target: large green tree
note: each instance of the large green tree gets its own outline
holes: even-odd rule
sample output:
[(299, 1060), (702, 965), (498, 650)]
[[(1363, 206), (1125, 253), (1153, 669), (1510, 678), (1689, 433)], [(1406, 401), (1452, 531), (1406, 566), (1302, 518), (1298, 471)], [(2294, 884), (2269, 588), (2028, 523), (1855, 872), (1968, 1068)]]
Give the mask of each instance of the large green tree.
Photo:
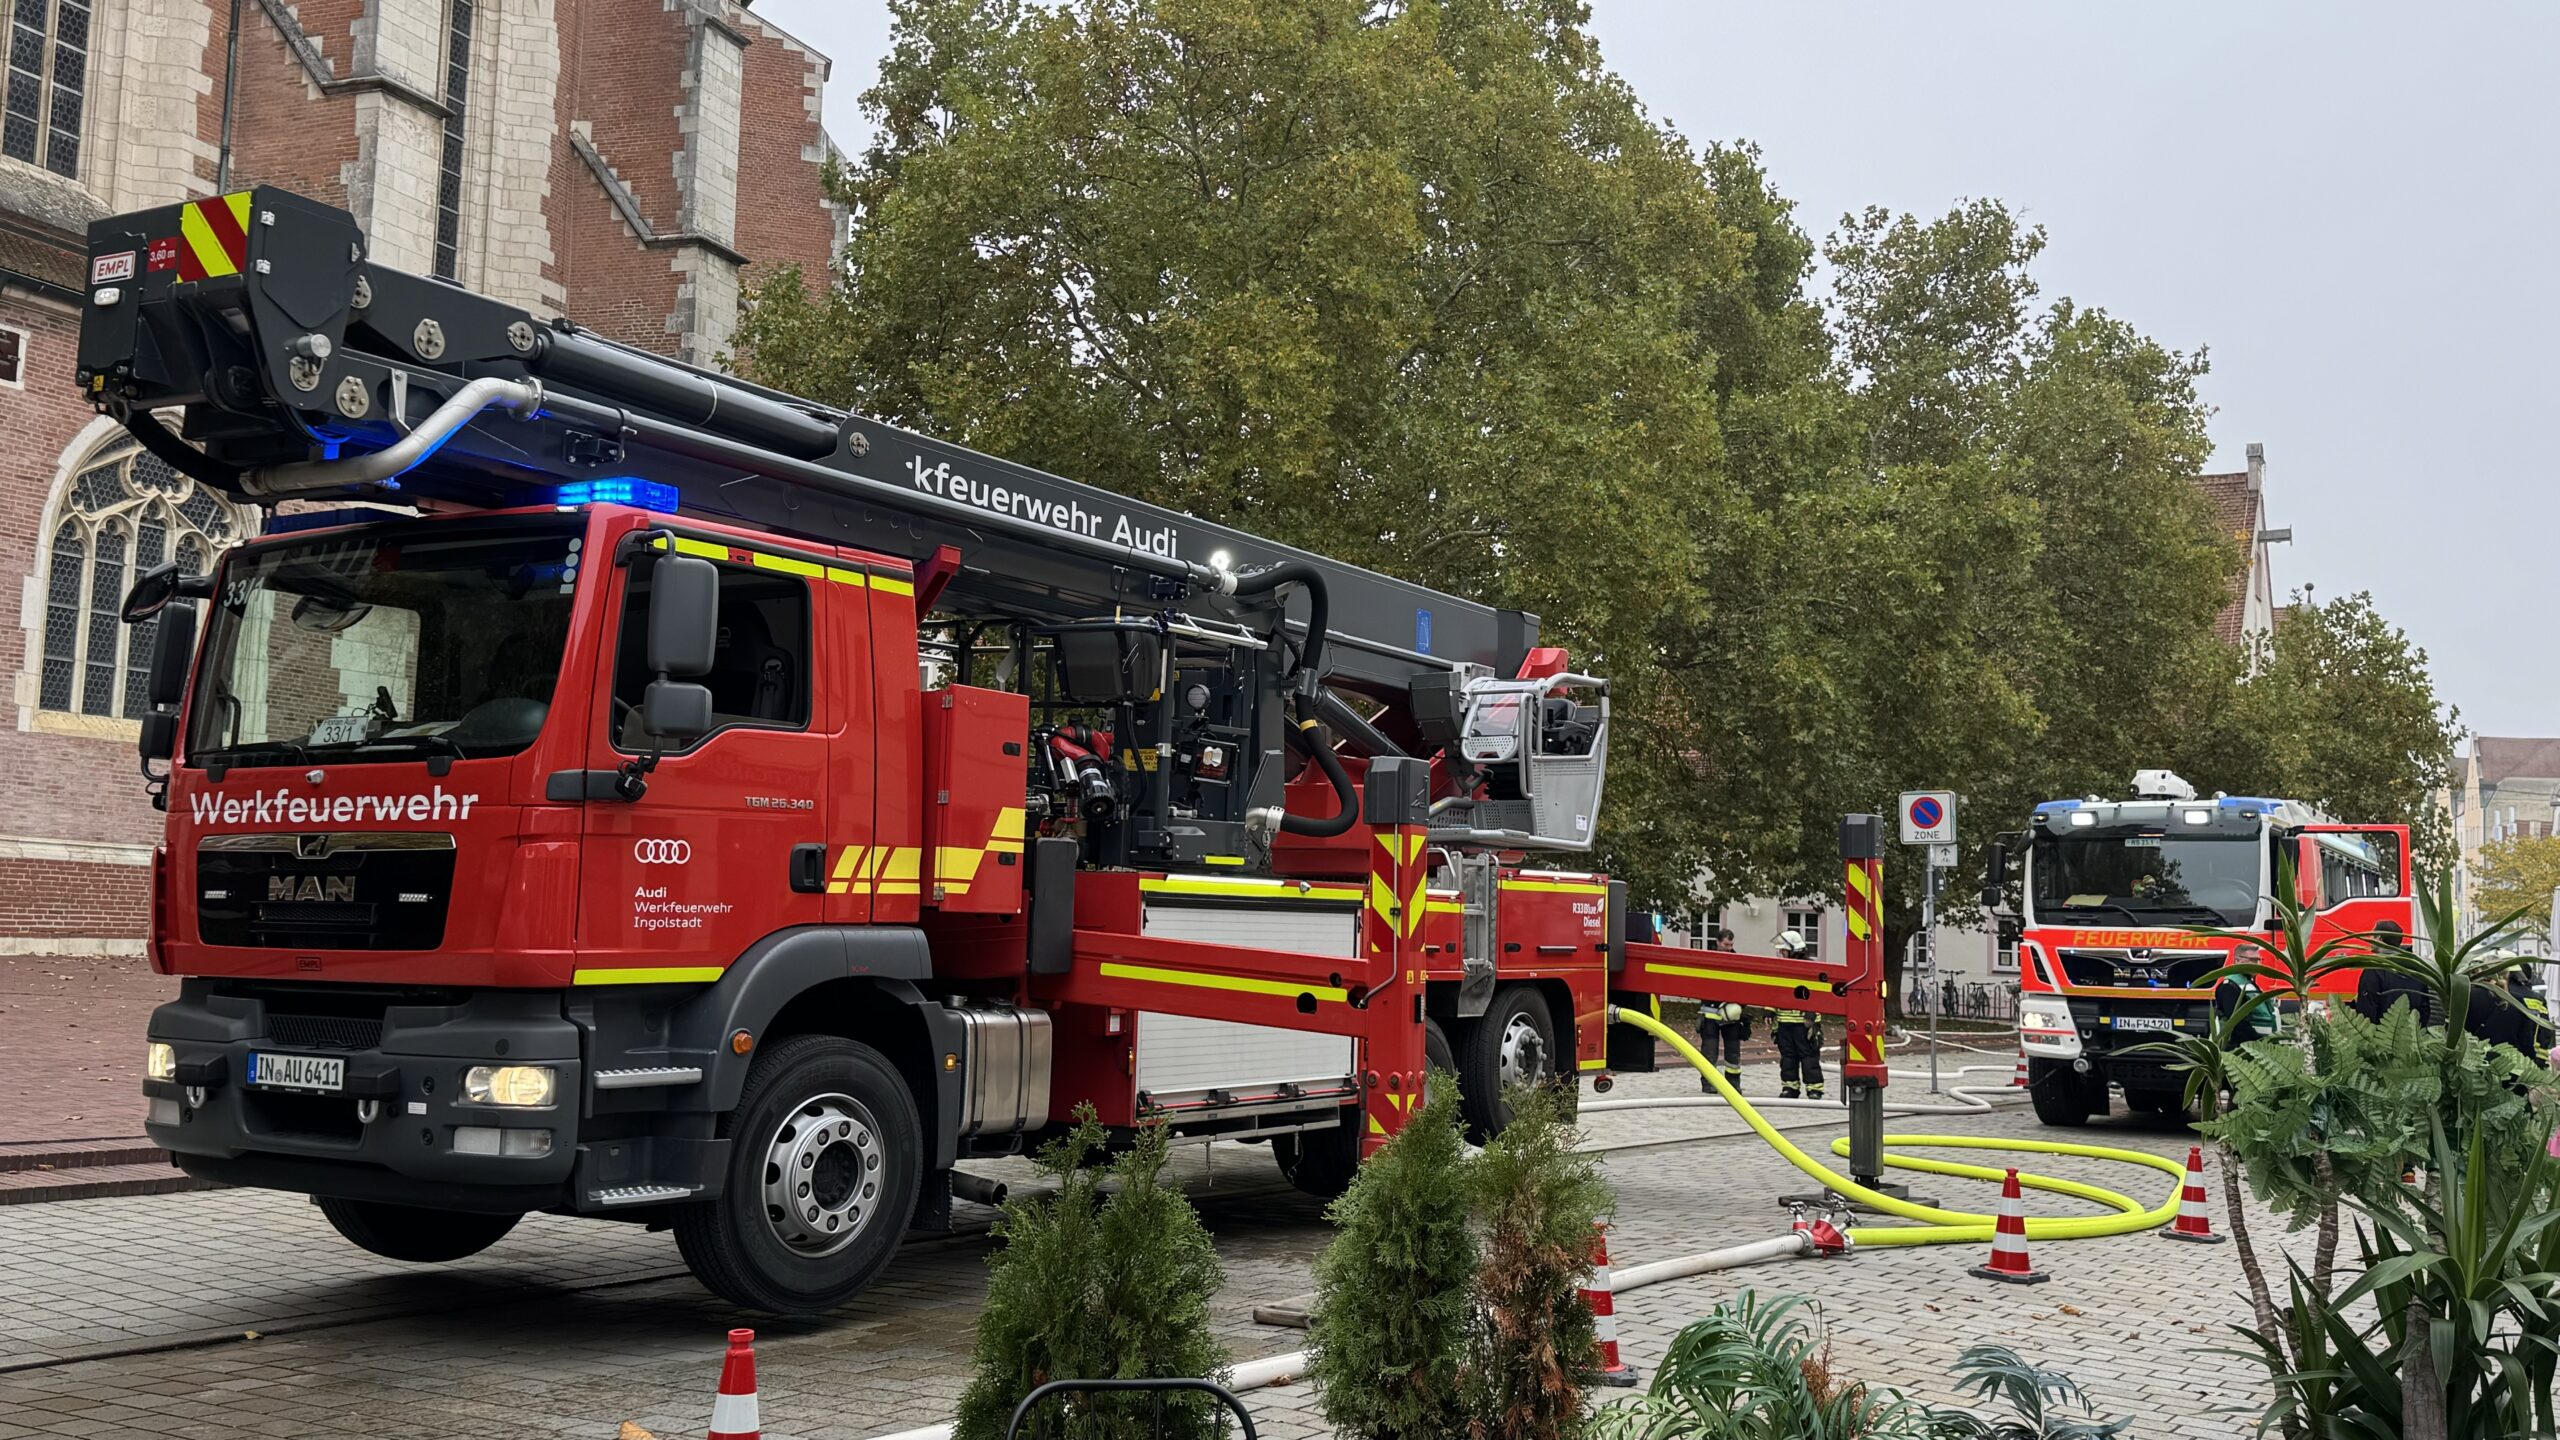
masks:
[[(1969, 853), (2043, 797), (2118, 789), (2135, 768), (2196, 758), (2361, 812), (2424, 786), (2424, 669), (2337, 615), (2338, 646), (2283, 641), (2261, 671), (2210, 632), (2241, 556), (2213, 527), (2192, 478), (2207, 460), (2202, 356), (2174, 352), (2100, 309), (2042, 298), (2033, 274), (2045, 237), (1996, 201), (1968, 201), (1933, 219), (1866, 210), (1816, 245), (1748, 145), (1695, 146), (1651, 116), (1601, 61), (1580, 0), (894, 0), (893, 48), (865, 102), (879, 137), (835, 174), (856, 221), (838, 282), (820, 294), (778, 275), (753, 296), (733, 350), (756, 378), (1474, 598), (1535, 611), (1581, 663), (1611, 677), (1619, 720), (1600, 859), (1656, 904), (1709, 896), (1837, 894), (1836, 819), (1926, 784), (1964, 792)], [(1916, 867), (1895, 865), (1894, 950), (1915, 921)]]

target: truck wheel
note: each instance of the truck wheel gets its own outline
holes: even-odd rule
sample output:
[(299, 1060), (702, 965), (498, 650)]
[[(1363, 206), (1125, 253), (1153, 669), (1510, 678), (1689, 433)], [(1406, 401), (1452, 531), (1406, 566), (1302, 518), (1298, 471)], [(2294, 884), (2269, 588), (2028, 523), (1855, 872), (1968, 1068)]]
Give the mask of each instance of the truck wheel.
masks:
[(1463, 1108), (1472, 1139), (1480, 1143), (1490, 1140), (1509, 1122), (1513, 1111), (1504, 1096), (1514, 1084), (1551, 1080), (1556, 1073), (1556, 1032), (1546, 1000), (1533, 985), (1512, 985), (1497, 992), (1487, 1010), (1468, 1035), (1459, 1057)]
[(1360, 1166), (1360, 1109), (1345, 1106), (1341, 1123), (1327, 1128), (1274, 1135), (1271, 1140), (1272, 1154), (1284, 1178), (1298, 1191), (1320, 1199), (1331, 1200), (1343, 1194)]
[(736, 1108), (721, 1120), (720, 1133), (732, 1143), (725, 1188), (717, 1201), (680, 1207), (672, 1227), (686, 1264), (707, 1289), (739, 1306), (786, 1314), (815, 1314), (832, 1309), (862, 1290), (892, 1259), (914, 1211), (920, 1182), (921, 1127), (913, 1100), (891, 1063), (869, 1046), (832, 1036), (798, 1036), (778, 1043), (757, 1058)]
[(395, 1204), (323, 1196), (314, 1198), (323, 1215), (344, 1238), (372, 1254), (412, 1263), (440, 1263), (461, 1259), (482, 1251), (509, 1233), (522, 1217), (518, 1215), (443, 1211)]
[(2029, 1087), (2032, 1104), (2039, 1121), (2049, 1126), (2078, 1128), (2085, 1125), (2092, 1114), (2087, 1099), (2087, 1087), (2069, 1065), (2063, 1062), (2030, 1058), (2029, 1063)]
[(1425, 1019), (1425, 1045), (1426, 1073), (1445, 1073), (1454, 1078), (1459, 1074), (1455, 1052), (1442, 1025), (1436, 1019)]

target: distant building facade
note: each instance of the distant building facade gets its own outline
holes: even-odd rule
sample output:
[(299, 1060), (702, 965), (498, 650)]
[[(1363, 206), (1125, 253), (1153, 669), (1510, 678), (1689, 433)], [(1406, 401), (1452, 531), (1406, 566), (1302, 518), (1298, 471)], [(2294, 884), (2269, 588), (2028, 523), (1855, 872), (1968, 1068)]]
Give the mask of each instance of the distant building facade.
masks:
[(352, 210), (378, 263), (433, 276), (696, 363), (716, 363), (734, 328), (742, 294), (768, 265), (794, 264), (822, 284), (844, 223), (821, 184), (830, 145), (819, 120), (828, 59), (732, 0), (16, 0), (0, 109), (0, 568), (18, 592), (15, 624), (0, 621), (0, 668), (14, 705), (0, 732), (0, 954), (138, 952), (146, 916), (144, 870), (159, 818), (144, 801), (133, 752), (140, 666), (113, 611), (135, 570), (170, 559), (200, 566), (263, 520), (174, 474), (82, 403), (71, 383), (90, 219), (260, 184), (283, 186)]
[(2216, 637), (2232, 643), (2255, 643), (2271, 636), (2280, 618), (2270, 559), (2271, 546), (2291, 540), (2291, 529), (2270, 529), (2266, 524), (2264, 446), (2253, 442), (2246, 447), (2246, 468), (2240, 472), (2198, 475), (2197, 482), (2210, 508), (2216, 532), (2245, 554), (2244, 565), (2234, 577), (2230, 599), (2216, 619)]
[(2492, 917), (2481, 914), (2473, 895), (2485, 846), (2512, 839), (2549, 837), (2560, 832), (2560, 739), (2476, 736), (2469, 737), (2467, 753), (2456, 758), (2449, 794), (2452, 827), (2460, 849), (2458, 885), (2466, 925), (2477, 926)]

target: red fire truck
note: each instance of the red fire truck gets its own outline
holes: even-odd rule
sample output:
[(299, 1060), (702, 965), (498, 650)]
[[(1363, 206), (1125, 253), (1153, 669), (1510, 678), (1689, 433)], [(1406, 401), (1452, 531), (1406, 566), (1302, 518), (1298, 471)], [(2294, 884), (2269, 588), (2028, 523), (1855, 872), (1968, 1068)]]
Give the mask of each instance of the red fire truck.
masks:
[[(2289, 874), (2299, 902), (2315, 910), (2313, 945), (2341, 937), (2417, 933), (2406, 826), (2337, 824), (2297, 801), (2215, 794), (2205, 798), (2172, 772), (2148, 769), (2136, 775), (2129, 800), (2069, 799), (2039, 803), (2029, 827), (1994, 850), (1985, 900), (1995, 911), (2005, 903), (2007, 861), (2015, 857), (2023, 867), (2017, 925), (2021, 991), (2019, 1024), (2034, 1108), (2045, 1125), (2077, 1126), (2109, 1111), (2111, 1085), (2135, 1112), (2168, 1113), (2180, 1104), (2185, 1077), (2140, 1048), (2167, 1035), (2210, 1032), (2217, 995), (2202, 979), (2258, 944), (2196, 933), (2198, 927), (2274, 934), (2272, 899)], [(2353, 971), (2327, 977), (2319, 988), (2330, 1001), (2353, 999)]]
[(709, 1288), (756, 1308), (823, 1311), (875, 1277), (908, 1229), (945, 1224), (963, 1159), (1017, 1153), (1088, 1104), (1105, 1125), (1267, 1141), (1293, 1183), (1331, 1193), (1419, 1093), (1426, 1058), (1462, 1076), (1471, 1123), (1498, 1129), (1508, 1082), (1604, 1068), (1611, 970), (1624, 967), (1622, 886), (1522, 858), (1590, 847), (1610, 747), (1607, 685), (1540, 640), (1535, 616), (1489, 608), (605, 340), (455, 286), (375, 266), (345, 211), (267, 188), (96, 221), (77, 380), (168, 468), (273, 514), (208, 575), (142, 570), (125, 609), (150, 660), (142, 769), (168, 821), (152, 870), (152, 963), (183, 983), (148, 1031), (148, 1133), (196, 1176), (311, 1195), (349, 1240), (403, 1260), (473, 1254), (533, 1210), (665, 1225)]

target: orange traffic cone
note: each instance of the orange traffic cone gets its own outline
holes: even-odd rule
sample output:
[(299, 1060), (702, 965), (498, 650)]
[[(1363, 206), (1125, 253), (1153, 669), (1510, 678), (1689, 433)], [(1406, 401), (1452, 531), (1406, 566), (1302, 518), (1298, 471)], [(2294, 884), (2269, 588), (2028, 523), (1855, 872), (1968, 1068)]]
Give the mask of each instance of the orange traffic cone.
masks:
[(2029, 1257), (2024, 1226), (2023, 1199), (2017, 1170), (2012, 1168), (2007, 1171), (1996, 1223), (1991, 1254), (1986, 1264), (1970, 1268), (1968, 1273), (1977, 1277), (2016, 1284), (2043, 1283), (2051, 1277), (2033, 1267)]
[(2012, 1088), (2027, 1088), (2029, 1084), (2027, 1057), (2021, 1042), (2012, 1082)]
[(1595, 1220), (1592, 1253), (1593, 1277), (1581, 1293), (1594, 1318), (1595, 1331), (1602, 1357), (1602, 1365), (1594, 1377), (1600, 1384), (1631, 1387), (1638, 1383), (1638, 1372), (1621, 1358), (1614, 1318), (1613, 1282), (1605, 1241), (1606, 1223)]
[(2177, 1217), (2167, 1229), (2160, 1232), (2165, 1238), (2196, 1243), (2222, 1243), (2227, 1237), (2212, 1232), (2203, 1180), (2200, 1146), (2191, 1146)]
[(749, 1329), (731, 1329), (707, 1440), (759, 1440), (761, 1432), (753, 1344), (754, 1332)]

